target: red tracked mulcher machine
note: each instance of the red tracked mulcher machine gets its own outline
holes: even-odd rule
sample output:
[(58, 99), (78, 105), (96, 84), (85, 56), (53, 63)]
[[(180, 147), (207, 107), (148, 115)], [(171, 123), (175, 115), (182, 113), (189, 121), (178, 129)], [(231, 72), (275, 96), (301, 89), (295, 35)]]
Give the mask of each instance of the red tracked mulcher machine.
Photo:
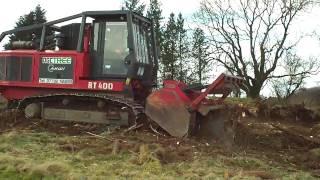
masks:
[[(18, 39), (10, 44), (11, 50), (0, 51), (0, 90), (2, 97), (8, 101), (8, 108), (17, 107), (24, 111), (26, 118), (37, 118), (62, 121), (75, 121), (89, 123), (109, 124), (123, 126), (132, 126), (137, 124), (137, 120), (146, 115), (150, 120), (155, 122), (172, 136), (184, 137), (192, 132), (196, 134), (208, 134), (221, 139), (225, 136), (224, 133), (226, 117), (226, 112), (223, 101), (233, 89), (238, 89), (242, 82), (240, 78), (222, 74), (211, 84), (204, 86), (189, 86), (182, 82), (171, 80), (164, 80), (164, 88), (156, 89), (158, 64), (157, 60), (158, 56), (153, 29), (153, 25), (151, 20), (129, 11), (90, 11), (45, 23), (19, 28), (4, 32), (0, 35), (0, 42), (6, 36), (15, 33), (23, 33), (29, 36), (33, 35), (33, 41), (23, 41)], [(35, 32), (40, 30), (42, 33), (41, 37), (34, 37)], [(67, 23), (76, 19), (80, 19), (81, 23)], [(221, 94), (220, 98), (213, 98), (212, 94)]]

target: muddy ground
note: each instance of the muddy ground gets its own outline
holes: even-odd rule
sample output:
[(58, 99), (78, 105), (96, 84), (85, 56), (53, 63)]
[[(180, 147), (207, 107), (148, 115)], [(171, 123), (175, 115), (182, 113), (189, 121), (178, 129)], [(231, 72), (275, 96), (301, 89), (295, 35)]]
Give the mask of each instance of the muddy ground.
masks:
[(272, 118), (257, 116), (247, 113), (237, 120), (234, 146), (229, 147), (206, 140), (194, 138), (179, 139), (155, 133), (146, 128), (142, 128), (127, 132), (123, 130), (86, 124), (64, 123), (54, 121), (50, 122), (39, 120), (25, 120), (18, 112), (8, 112), (2, 114), (0, 122), (0, 178), (11, 179), (101, 179), (108, 177), (114, 179), (122, 178), (174, 179), (277, 179), (281, 178), (294, 179), (315, 179), (320, 178), (320, 121), (315, 120), (311, 121), (293, 118)]

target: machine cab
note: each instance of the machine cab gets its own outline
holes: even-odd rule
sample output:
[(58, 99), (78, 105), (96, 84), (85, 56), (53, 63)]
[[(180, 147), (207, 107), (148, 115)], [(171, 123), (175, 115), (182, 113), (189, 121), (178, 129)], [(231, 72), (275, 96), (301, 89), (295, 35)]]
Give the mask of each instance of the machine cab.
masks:
[(119, 11), (124, 13), (105, 15), (107, 16), (90, 16), (95, 18), (92, 23), (92, 34), (90, 44), (90, 53), (92, 61), (92, 77), (97, 79), (114, 78), (124, 78), (126, 77), (142, 79), (146, 80), (151, 77), (156, 58), (153, 34), (152, 23), (147, 19), (134, 13), (126, 11)]
[[(60, 52), (74, 51), (80, 54), (84, 54), (83, 59), (79, 59), (83, 62), (83, 74), (81, 78), (96, 80), (115, 80), (136, 79), (151, 85), (156, 78), (157, 66), (157, 58), (153, 30), (152, 21), (131, 11), (89, 11), (46, 23), (16, 29), (4, 32), (0, 36), (0, 41), (7, 35), (24, 31), (34, 32), (37, 28), (41, 33), (41, 37), (37, 37), (31, 41), (20, 41), (12, 43), (12, 49), (35, 49), (41, 52), (51, 49)], [(73, 21), (78, 19), (82, 23), (73, 23)]]

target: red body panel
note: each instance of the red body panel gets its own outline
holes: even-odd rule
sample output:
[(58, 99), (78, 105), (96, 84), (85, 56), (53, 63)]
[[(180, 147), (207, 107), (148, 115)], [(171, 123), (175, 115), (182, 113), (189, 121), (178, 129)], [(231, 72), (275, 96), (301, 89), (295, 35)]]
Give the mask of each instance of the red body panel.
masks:
[(175, 98), (171, 96), (178, 96), (180, 100), (186, 104), (190, 104), (191, 102), (191, 100), (189, 96), (188, 96), (181, 90), (187, 87), (187, 86), (185, 83), (173, 80), (165, 80), (164, 83), (164, 88), (160, 90), (161, 94), (161, 99), (168, 103), (169, 104), (175, 104)]
[[(90, 72), (90, 63), (89, 54), (85, 52), (83, 53), (79, 53), (76, 51), (44, 51), (44, 52), (32, 50), (16, 50), (12, 51), (4, 51), (0, 53), (0, 57), (5, 56), (28, 56), (32, 57), (31, 81), (27, 82), (19, 81), (10, 81), (0, 80), (0, 92), (8, 99), (21, 99), (25, 97), (43, 94), (68, 92), (72, 93), (77, 92), (120, 92), (124, 90), (125, 84), (125, 80), (121, 81), (107, 80), (90, 80), (89, 76)], [(42, 57), (71, 57), (73, 62), (73, 72), (72, 83), (40, 82), (39, 83), (39, 78), (40, 62)]]

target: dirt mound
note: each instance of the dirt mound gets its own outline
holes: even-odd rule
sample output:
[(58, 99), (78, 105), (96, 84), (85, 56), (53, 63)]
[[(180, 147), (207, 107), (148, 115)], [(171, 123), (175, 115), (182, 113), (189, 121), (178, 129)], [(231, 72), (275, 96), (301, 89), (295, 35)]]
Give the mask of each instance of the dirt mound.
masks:
[(281, 122), (270, 119), (265, 119), (254, 118), (250, 119), (243, 119), (238, 125), (235, 138), (235, 142), (237, 146), (249, 152), (252, 151), (257, 151), (261, 152), (261, 156), (266, 156), (276, 162), (283, 164), (290, 163), (297, 167), (299, 167), (303, 169), (312, 171), (316, 176), (320, 176), (319, 170), (320, 168), (319, 160), (320, 156), (318, 147), (320, 147), (320, 137), (318, 132), (313, 129), (319, 126), (317, 125), (307, 125), (303, 123)]
[(308, 107), (303, 104), (292, 104), (294, 105), (286, 104), (269, 104), (269, 101), (263, 101), (265, 102), (261, 102), (257, 103), (257, 116), (259, 117), (272, 119), (278, 121), (297, 121), (309, 123), (312, 122), (320, 122), (320, 115), (316, 109)]

